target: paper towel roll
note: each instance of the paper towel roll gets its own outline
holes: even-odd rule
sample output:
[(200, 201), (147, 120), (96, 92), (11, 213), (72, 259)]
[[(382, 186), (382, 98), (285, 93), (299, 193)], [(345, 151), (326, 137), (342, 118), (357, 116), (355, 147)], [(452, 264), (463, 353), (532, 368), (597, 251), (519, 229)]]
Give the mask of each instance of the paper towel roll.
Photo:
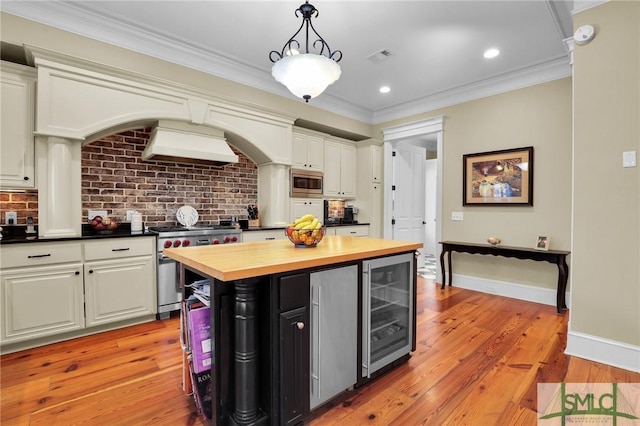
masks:
[(132, 216), (131, 223), (131, 231), (134, 232), (138, 232), (143, 230), (142, 214), (138, 212), (134, 212)]

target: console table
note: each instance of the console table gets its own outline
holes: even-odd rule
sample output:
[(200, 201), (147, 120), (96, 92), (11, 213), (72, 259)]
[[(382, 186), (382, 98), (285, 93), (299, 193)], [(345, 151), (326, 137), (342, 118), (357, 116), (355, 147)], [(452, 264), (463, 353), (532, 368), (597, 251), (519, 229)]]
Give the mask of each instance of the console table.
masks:
[(561, 314), (566, 307), (565, 298), (565, 293), (568, 280), (569, 269), (566, 262), (566, 258), (570, 251), (556, 250), (550, 250), (546, 251), (529, 248), (504, 246), (494, 246), (487, 244), (480, 244), (449, 241), (442, 241), (443, 250), (440, 256), (440, 263), (443, 276), (442, 289), (445, 288), (446, 281), (445, 266), (445, 254), (448, 254), (448, 266), (449, 286), (452, 286), (452, 271), (451, 252), (456, 252), (507, 257), (532, 260), (537, 261), (544, 261), (556, 264), (558, 268), (557, 299), (557, 312)]

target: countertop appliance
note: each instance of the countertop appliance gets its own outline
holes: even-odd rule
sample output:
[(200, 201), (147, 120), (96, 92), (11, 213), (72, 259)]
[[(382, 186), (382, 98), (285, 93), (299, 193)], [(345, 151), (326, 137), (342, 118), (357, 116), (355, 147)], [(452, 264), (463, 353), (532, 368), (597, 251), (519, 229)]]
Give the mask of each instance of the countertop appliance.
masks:
[(358, 211), (357, 207), (346, 204), (346, 200), (336, 199), (328, 199), (324, 201), (324, 224), (356, 224), (355, 216)]
[(236, 243), (242, 241), (242, 231), (229, 226), (201, 225), (194, 227), (165, 226), (159, 227), (149, 227), (148, 231), (157, 235), (157, 276), (158, 318), (163, 319), (169, 318), (171, 311), (179, 310), (182, 297), (182, 290), (179, 284), (179, 270), (176, 261), (163, 255), (164, 248), (175, 247), (181, 247)]

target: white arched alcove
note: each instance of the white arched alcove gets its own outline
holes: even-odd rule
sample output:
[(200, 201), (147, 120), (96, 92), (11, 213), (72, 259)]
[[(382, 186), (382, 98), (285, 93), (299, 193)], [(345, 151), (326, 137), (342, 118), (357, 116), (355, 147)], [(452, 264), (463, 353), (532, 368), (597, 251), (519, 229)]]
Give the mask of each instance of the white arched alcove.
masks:
[[(154, 123), (161, 119), (171, 119), (204, 126), (211, 126), (229, 133), (235, 146), (258, 165), (259, 203), (271, 209), (261, 211), (262, 224), (270, 225), (288, 218), (288, 203), (283, 202), (289, 192), (286, 185), (291, 159), (292, 127), (295, 118), (218, 98), (213, 94), (158, 79), (83, 61), (48, 51), (30, 48), (38, 77), (36, 100), (36, 130), (37, 186), (39, 190), (39, 237), (44, 238), (81, 236), (80, 148), (83, 144), (120, 131)], [(61, 210), (55, 206), (69, 206)], [(53, 194), (64, 199), (52, 198)]]

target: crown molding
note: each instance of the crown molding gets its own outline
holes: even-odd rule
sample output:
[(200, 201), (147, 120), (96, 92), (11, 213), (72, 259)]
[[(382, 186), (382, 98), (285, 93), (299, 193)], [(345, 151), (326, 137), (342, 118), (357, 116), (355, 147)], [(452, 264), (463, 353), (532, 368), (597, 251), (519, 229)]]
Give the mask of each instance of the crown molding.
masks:
[[(156, 58), (284, 97), (298, 100), (283, 86), (275, 81), (268, 72), (238, 61), (209, 48), (169, 37), (165, 34), (145, 28), (135, 27), (121, 20), (101, 14), (89, 6), (72, 2), (32, 1), (27, 2), (10, 1), (2, 3), (3, 13), (8, 13), (62, 30)], [(425, 96), (411, 101), (374, 111), (353, 104), (326, 93), (314, 100), (312, 106), (356, 120), (373, 125), (435, 110), (441, 108), (569, 76), (571, 72), (569, 57), (564, 56), (552, 61), (533, 65), (529, 67)]]
[(471, 83), (440, 92), (432, 94), (401, 104), (374, 112), (373, 124), (378, 124), (393, 120), (423, 113), (454, 105), (535, 85), (571, 76), (571, 69), (568, 57), (564, 55), (554, 60), (534, 65), (526, 68), (510, 72), (480, 81)]
[(573, 5), (572, 14), (576, 15), (575, 14), (598, 6), (608, 2), (610, 0), (574, 0)]

